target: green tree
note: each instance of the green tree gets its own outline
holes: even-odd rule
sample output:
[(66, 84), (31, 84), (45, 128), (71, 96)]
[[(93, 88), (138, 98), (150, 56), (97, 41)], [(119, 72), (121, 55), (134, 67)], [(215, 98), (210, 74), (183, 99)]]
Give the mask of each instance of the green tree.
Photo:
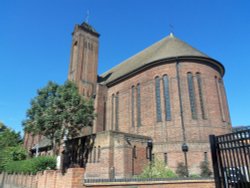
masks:
[(3, 171), (5, 166), (7, 162), (12, 161), (22, 160), (26, 158), (26, 151), (22, 148), (21, 143), (22, 145), (22, 139), (19, 132), (16, 132), (8, 127), (2, 123), (0, 123), (0, 166), (0, 171)]
[(38, 134), (42, 135), (50, 139), (54, 154), (57, 154), (59, 148), (62, 140), (65, 136), (68, 139), (73, 138), (80, 135), (82, 128), (86, 126), (92, 126), (93, 121), (95, 117), (94, 111), (93, 100), (88, 100), (79, 94), (78, 90), (75, 84), (71, 82), (67, 81), (64, 85), (59, 85), (50, 81), (44, 88), (38, 90), (37, 96), (31, 101), (31, 106), (27, 113), (27, 119), (23, 123), (25, 130), (26, 131), (35, 135)]
[(7, 127), (1, 122), (0, 123), (0, 133), (4, 131)]
[(0, 172), (5, 170), (5, 168), (6, 164), (12, 161), (18, 161), (26, 159), (27, 155), (27, 152), (20, 144), (18, 145), (4, 148), (0, 153)]
[(13, 130), (12, 131), (9, 127), (8, 129), (4, 124), (4, 128), (1, 129), (0, 134), (0, 150), (2, 150), (7, 147), (12, 147), (17, 145), (21, 143), (22, 141), (22, 139), (19, 132), (18, 133)]

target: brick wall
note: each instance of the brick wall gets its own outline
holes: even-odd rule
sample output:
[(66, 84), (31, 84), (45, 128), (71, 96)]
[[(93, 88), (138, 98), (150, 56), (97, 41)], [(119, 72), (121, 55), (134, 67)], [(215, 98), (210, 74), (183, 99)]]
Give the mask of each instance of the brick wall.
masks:
[[(149, 163), (147, 158), (146, 160), (146, 151), (147, 141), (151, 138), (149, 137), (143, 136), (113, 131), (103, 131), (105, 132), (100, 132), (96, 134), (96, 136), (93, 148), (97, 151), (92, 150), (92, 151), (89, 155), (89, 159), (86, 167), (85, 174), (85, 178), (90, 178), (94, 179), (103, 178), (119, 178), (130, 177), (137, 174), (141, 173), (144, 166)], [(136, 156), (133, 156), (133, 151), (134, 146), (135, 148)], [(98, 158), (98, 148), (100, 148), (100, 153)]]
[(31, 175), (17, 174), (9, 175), (4, 173), (0, 174), (0, 187), (9, 188), (83, 188), (83, 179), (84, 169), (82, 168), (74, 168), (72, 169), (68, 169), (66, 174), (62, 176), (61, 172), (52, 170), (47, 170), (42, 173), (42, 172), (35, 175)]
[(50, 170), (43, 173), (40, 173), (36, 175), (19, 175), (15, 174), (13, 175), (3, 174), (5, 173), (0, 174), (0, 187), (9, 188), (81, 188), (90, 187), (105, 188), (112, 187), (116, 188), (120, 187), (141, 188), (159, 188), (163, 187), (174, 188), (214, 188), (215, 186), (213, 180), (186, 180), (164, 181), (160, 181), (156, 182), (152, 181), (138, 182), (122, 182), (92, 183), (83, 183), (83, 177), (84, 169), (78, 168), (68, 170), (67, 174), (63, 175), (59, 172)]

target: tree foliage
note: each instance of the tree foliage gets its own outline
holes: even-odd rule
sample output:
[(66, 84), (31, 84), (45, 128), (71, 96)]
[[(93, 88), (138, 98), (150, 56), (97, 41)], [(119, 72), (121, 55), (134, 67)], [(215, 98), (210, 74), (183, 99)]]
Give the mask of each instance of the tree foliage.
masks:
[(12, 147), (17, 145), (21, 143), (22, 141), (22, 139), (19, 132), (17, 133), (13, 130), (10, 129), (5, 126), (5, 127), (1, 129), (0, 134), (0, 150), (2, 150), (7, 147)]
[(7, 164), (12, 162), (14, 161), (18, 161), (26, 159), (27, 155), (27, 151), (20, 145), (15, 145), (17, 146), (8, 147), (4, 148), (0, 153), (0, 171), (5, 171), (5, 168)]
[(0, 123), (0, 166), (0, 171), (3, 171), (5, 166), (7, 162), (12, 161), (22, 160), (26, 158), (26, 151), (22, 148), (21, 143), (22, 145), (22, 139), (19, 132), (18, 133), (8, 127), (2, 123)]
[(87, 126), (91, 126), (95, 116), (94, 111), (93, 101), (85, 99), (83, 96), (79, 95), (78, 89), (74, 83), (68, 81), (63, 85), (59, 85), (50, 81), (43, 89), (38, 90), (37, 95), (31, 102), (31, 106), (27, 113), (27, 119), (23, 123), (25, 130), (30, 133), (43, 135), (52, 141), (53, 152), (56, 152), (61, 143), (61, 140), (66, 136), (68, 139), (73, 138), (79, 135), (83, 127)]

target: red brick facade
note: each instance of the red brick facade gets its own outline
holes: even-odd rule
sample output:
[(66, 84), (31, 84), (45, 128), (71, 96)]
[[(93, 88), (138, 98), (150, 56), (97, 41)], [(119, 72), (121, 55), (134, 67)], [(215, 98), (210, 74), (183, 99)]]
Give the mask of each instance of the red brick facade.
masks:
[[(71, 59), (68, 78), (76, 83), (79, 87), (80, 93), (87, 97), (94, 97), (97, 116), (92, 130), (96, 135), (94, 147), (101, 150), (98, 162), (91, 162), (87, 164), (85, 176), (89, 178), (115, 178), (130, 177), (140, 173), (143, 167), (148, 161), (145, 157), (147, 139), (153, 139), (153, 153), (155, 157), (165, 161), (166, 165), (175, 170), (179, 162), (185, 162), (182, 147), (184, 143), (188, 145), (187, 160), (189, 172), (198, 174), (200, 170), (199, 166), (202, 161), (207, 160), (211, 161), (208, 137), (211, 134), (219, 135), (231, 132), (231, 124), (225, 89), (223, 83), (224, 67), (217, 61), (204, 55), (178, 39), (171, 35), (150, 48), (139, 53), (138, 62), (134, 62), (135, 68), (123, 66), (125, 73), (117, 76), (112, 75), (115, 71), (122, 72), (120, 64), (109, 72), (97, 78), (98, 40), (99, 34), (87, 23), (75, 27), (72, 44)], [(165, 59), (162, 50), (168, 43), (181, 47), (176, 49), (167, 48)], [(163, 80), (165, 74), (168, 78), (168, 96), (166, 96), (166, 87)], [(132, 150), (136, 146), (137, 158), (133, 158)], [(154, 57), (152, 62), (148, 62), (153, 55), (158, 53), (159, 59)], [(165, 118), (169, 109), (172, 117)], [(159, 79), (159, 86), (156, 88), (156, 78)], [(170, 102), (167, 108), (166, 101)], [(127, 66), (134, 65), (130, 62)], [(173, 57), (169, 52), (173, 51)], [(160, 46), (155, 50), (156, 45)], [(25, 143), (30, 142), (25, 139)]]

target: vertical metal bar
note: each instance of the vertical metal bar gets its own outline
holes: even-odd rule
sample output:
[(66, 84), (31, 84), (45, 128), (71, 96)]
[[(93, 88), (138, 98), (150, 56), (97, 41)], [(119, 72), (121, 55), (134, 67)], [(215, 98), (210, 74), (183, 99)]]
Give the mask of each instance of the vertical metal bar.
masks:
[(234, 144), (232, 140), (231, 135), (227, 135), (227, 140), (229, 144), (229, 148), (231, 153), (231, 158), (233, 163), (232, 170), (232, 174), (234, 175), (233, 177), (235, 186), (237, 186), (238, 175), (237, 174), (237, 167), (236, 158), (234, 150)]
[(234, 154), (235, 162), (235, 168), (236, 180), (236, 184), (237, 186), (240, 185), (240, 187), (245, 187), (242, 181), (240, 180), (242, 179), (240, 167), (241, 167), (240, 161), (239, 157), (240, 153), (238, 153), (237, 148), (238, 148), (236, 140), (237, 140), (237, 134), (233, 133), (235, 134), (231, 134), (230, 137), (232, 144), (233, 147), (232, 148)]
[(241, 175), (244, 175), (243, 177), (241, 176), (242, 180), (243, 179), (242, 183), (244, 187), (247, 187), (246, 182), (245, 176), (246, 178), (247, 176), (247, 174), (245, 170), (243, 153), (241, 149), (242, 144), (241, 143), (242, 137), (240, 133), (236, 133), (235, 135), (236, 137), (235, 141), (237, 144), (237, 150), (238, 148), (237, 153), (239, 159), (240, 157), (239, 161), (240, 161), (239, 165), (241, 173), (244, 173)]
[(221, 188), (221, 184), (219, 172), (219, 164), (217, 158), (218, 160), (217, 156), (216, 139), (215, 135), (209, 135), (210, 145), (211, 149), (211, 153), (213, 164), (214, 176), (216, 187), (217, 188)]
[(229, 160), (228, 172), (229, 174), (228, 173), (229, 182), (228, 180), (228, 185), (232, 185), (233, 184), (234, 186), (234, 178), (233, 176), (231, 177), (232, 170), (234, 165), (233, 163), (231, 149), (230, 150), (231, 145), (228, 141), (227, 135), (226, 135), (222, 137), (226, 138), (225, 139), (226, 147), (227, 147), (226, 152), (227, 150), (227, 156)]
[[(247, 139), (247, 134), (246, 136), (247, 131), (242, 132), (240, 133), (241, 139), (241, 141), (240, 141), (242, 148), (241, 146), (242, 151), (241, 149), (241, 154), (243, 157), (244, 158), (243, 165), (246, 176), (246, 182), (250, 182), (250, 172), (249, 165), (250, 161), (247, 158), (247, 154), (248, 156), (250, 155), (249, 150), (247, 152), (247, 145), (250, 140), (249, 136)], [(246, 166), (247, 170), (245, 168)], [(245, 139), (242, 139), (243, 138)]]
[(222, 136), (218, 136), (217, 139), (217, 149), (218, 157), (220, 166), (219, 170), (220, 168), (220, 173), (221, 173), (220, 175), (223, 180), (223, 184), (225, 188), (227, 184), (224, 171), (225, 170), (227, 165), (226, 162), (225, 155), (226, 157), (225, 147), (226, 149), (225, 144), (222, 140)]

